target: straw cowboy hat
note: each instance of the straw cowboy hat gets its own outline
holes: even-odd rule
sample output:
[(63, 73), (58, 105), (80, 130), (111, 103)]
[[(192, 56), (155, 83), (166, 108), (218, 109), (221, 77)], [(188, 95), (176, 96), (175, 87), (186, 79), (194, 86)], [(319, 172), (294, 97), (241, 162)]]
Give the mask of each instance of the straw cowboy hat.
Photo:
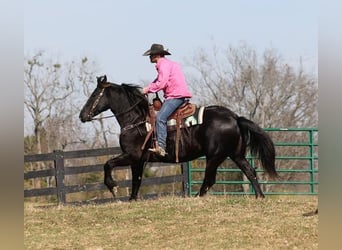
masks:
[(170, 55), (172, 54), (167, 51), (169, 50), (164, 50), (164, 49), (163, 45), (159, 44), (152, 44), (151, 48), (144, 53), (143, 56), (156, 55)]

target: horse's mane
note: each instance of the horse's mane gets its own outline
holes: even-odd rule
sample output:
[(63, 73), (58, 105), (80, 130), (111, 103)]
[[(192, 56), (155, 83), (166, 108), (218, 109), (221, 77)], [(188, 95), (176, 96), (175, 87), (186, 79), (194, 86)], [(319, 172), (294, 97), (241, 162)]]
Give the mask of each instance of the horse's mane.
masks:
[(145, 95), (142, 94), (141, 87), (137, 85), (133, 84), (130, 84), (122, 83), (121, 86), (124, 92), (127, 96), (127, 100), (129, 101), (130, 106), (136, 105), (139, 109), (141, 113), (143, 116), (147, 116), (149, 114), (148, 109), (148, 100)]

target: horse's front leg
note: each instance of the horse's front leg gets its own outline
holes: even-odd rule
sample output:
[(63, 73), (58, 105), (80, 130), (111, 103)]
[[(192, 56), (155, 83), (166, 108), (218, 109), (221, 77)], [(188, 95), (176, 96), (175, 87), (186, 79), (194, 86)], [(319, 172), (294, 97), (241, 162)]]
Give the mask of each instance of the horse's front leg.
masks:
[(114, 198), (115, 196), (114, 187), (118, 186), (117, 185), (117, 184), (113, 179), (111, 174), (114, 167), (119, 166), (125, 166), (130, 165), (129, 158), (127, 154), (122, 154), (120, 155), (115, 157), (107, 161), (104, 166), (104, 183), (112, 194)]

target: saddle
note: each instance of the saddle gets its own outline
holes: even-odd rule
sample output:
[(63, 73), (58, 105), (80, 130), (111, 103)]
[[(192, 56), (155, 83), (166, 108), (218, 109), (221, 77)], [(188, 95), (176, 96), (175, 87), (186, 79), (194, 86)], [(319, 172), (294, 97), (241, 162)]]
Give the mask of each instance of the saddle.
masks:
[[(168, 126), (168, 130), (176, 130), (175, 151), (176, 161), (178, 164), (179, 160), (179, 145), (181, 137), (181, 128), (184, 127), (184, 119), (193, 115), (196, 111), (196, 105), (191, 103), (187, 100), (168, 117), (168, 124), (172, 121), (176, 121), (175, 125)], [(156, 111), (159, 111), (162, 105), (162, 104), (159, 98), (158, 97), (154, 99), (153, 98), (153, 103), (149, 108), (150, 117), (151, 129), (146, 136), (144, 143), (141, 148), (144, 149), (146, 144), (148, 140), (151, 136), (152, 134), (156, 134), (155, 126), (156, 120)], [(153, 143), (154, 148), (155, 146), (155, 142), (156, 140), (154, 138)]]

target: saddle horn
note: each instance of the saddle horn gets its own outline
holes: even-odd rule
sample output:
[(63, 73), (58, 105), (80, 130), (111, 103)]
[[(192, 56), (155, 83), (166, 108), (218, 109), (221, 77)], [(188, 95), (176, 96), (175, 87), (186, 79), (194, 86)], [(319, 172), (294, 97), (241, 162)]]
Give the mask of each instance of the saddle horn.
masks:
[(161, 109), (162, 103), (162, 102), (158, 95), (158, 92), (154, 93), (156, 94), (156, 97), (152, 100), (152, 104), (154, 108), (154, 110), (159, 111)]

